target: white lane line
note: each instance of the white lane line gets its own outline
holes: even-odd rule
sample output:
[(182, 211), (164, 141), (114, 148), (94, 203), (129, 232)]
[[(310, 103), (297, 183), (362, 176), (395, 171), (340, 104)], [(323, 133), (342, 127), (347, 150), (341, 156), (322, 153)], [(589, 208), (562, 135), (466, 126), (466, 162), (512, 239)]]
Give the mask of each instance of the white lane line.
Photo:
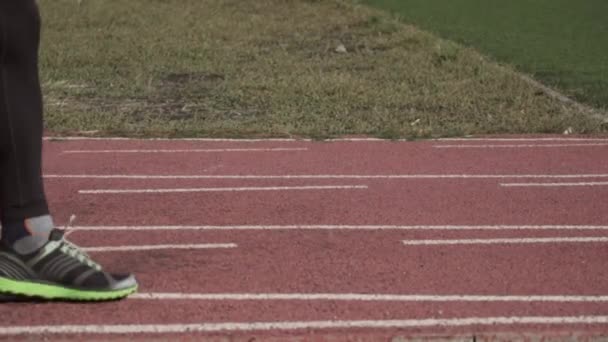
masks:
[[(230, 138), (137, 138), (115, 137), (44, 137), (43, 140), (48, 141), (177, 141), (212, 142), (263, 142), (315, 142), (320, 140), (305, 138), (300, 139), (288, 138), (246, 139)], [(381, 142), (404, 141), (410, 141), (407, 139), (397, 139), (365, 138), (337, 138), (333, 139), (324, 139), (319, 141), (342, 142)]]
[[(275, 138), (245, 139), (223, 138), (137, 138), (115, 137), (47, 137), (42, 138), (47, 141), (60, 140), (69, 141), (160, 141), (189, 141), (212, 142), (306, 142), (315, 141), (312, 139)], [(542, 137), (518, 138), (484, 138), (467, 137), (463, 138), (449, 138), (431, 139), (428, 141), (607, 141), (608, 138), (576, 138), (556, 137), (540, 138)], [(377, 142), (408, 141), (407, 139), (390, 140), (378, 138), (368, 138), (362, 137), (360, 138), (346, 138), (326, 139), (325, 141), (365, 142)]]
[(569, 187), (592, 186), (607, 186), (608, 182), (562, 182), (558, 183), (501, 183), (500, 186), (505, 187)]
[(461, 245), (484, 244), (537, 244), (560, 243), (603, 243), (608, 242), (608, 237), (574, 237), (570, 238), (512, 238), (490, 239), (453, 239), (431, 240), (403, 240), (403, 245)]
[(343, 293), (137, 293), (129, 297), (129, 299), (146, 300), (197, 300), (222, 301), (226, 300), (241, 301), (280, 301), (284, 300), (291, 301), (383, 301), (406, 302), (563, 302), (567, 303), (588, 302), (608, 302), (608, 296), (549, 295), (409, 295), (387, 294), (365, 294)]
[(61, 152), (65, 154), (88, 154), (129, 153), (214, 153), (237, 152), (277, 152), (300, 151), (307, 151), (309, 148), (232, 148), (228, 149), (145, 149), (101, 150), (68, 150)]
[(501, 174), (493, 175), (481, 174), (477, 175), (471, 174), (405, 174), (383, 175), (308, 175), (304, 174), (300, 175), (134, 175), (120, 174), (98, 175), (74, 174), (50, 174), (44, 175), (44, 179), (135, 179), (152, 180), (209, 179), (503, 179), (507, 178), (520, 179), (567, 179), (590, 178), (608, 178), (608, 174), (603, 173), (599, 174)]
[(323, 139), (321, 140), (305, 138), (298, 139), (292, 138), (262, 138), (258, 139), (252, 138), (247, 139), (231, 138), (138, 138), (116, 137), (44, 137), (43, 140), (48, 141), (170, 141), (174, 141), (215, 142), (233, 142), (237, 143), (242, 142), (305, 142), (327, 141), (332, 142), (389, 142), (400, 141), (398, 142), (412, 141), (407, 139), (395, 139), (367, 138), (363, 137), (359, 138), (343, 138)]
[(231, 243), (225, 243), (221, 244), (181, 244), (145, 245), (121, 246), (90, 247), (86, 247), (82, 248), (85, 252), (123, 252), (136, 251), (159, 250), (175, 249), (179, 250), (204, 249), (221, 249), (236, 248), (238, 245)]
[(364, 189), (368, 189), (368, 186), (364, 185), (338, 185), (334, 186), (308, 186), (264, 187), (231, 187), (209, 188), (180, 188), (158, 189), (109, 189), (87, 190), (80, 190), (78, 194), (139, 194), (162, 193), (185, 193), (208, 192), (233, 192), (256, 191), (292, 191), (315, 190), (343, 190)]
[(109, 325), (50, 325), (28, 326), (10, 326), (0, 327), (0, 335), (47, 334), (154, 334), (208, 332), (268, 331), (286, 331), (308, 329), (346, 329), (365, 328), (376, 329), (399, 328), (428, 328), (449, 327), (511, 325), (528, 325), (532, 324), (545, 325), (584, 324), (608, 324), (608, 316), (513, 316), (511, 317), (465, 317), (461, 318), (385, 320), (357, 320), (343, 321), (339, 320), (323, 321), (292, 321), (258, 322), (210, 323), (186, 324), (131, 324)]
[(48, 136), (43, 138), (43, 140), (48, 141), (189, 141), (212, 142), (288, 142), (309, 141), (313, 141), (310, 139), (299, 139), (279, 138), (257, 139), (242, 139), (220, 138), (139, 138), (117, 137), (89, 137), (67, 136), (58, 136), (56, 137)]
[(433, 145), (434, 148), (445, 149), (453, 148), (464, 149), (470, 148), (474, 149), (491, 148), (552, 148), (575, 147), (593, 147), (608, 146), (608, 142), (604, 143), (591, 143), (557, 144), (472, 144), (450, 145)]
[(472, 138), (441, 138), (436, 140), (441, 141), (492, 141), (515, 142), (524, 142), (547, 141), (558, 141), (556, 142), (565, 141), (580, 141), (603, 142), (608, 142), (608, 138), (575, 138), (555, 137), (551, 137), (543, 138), (539, 137), (519, 138)]
[(228, 231), (241, 230), (264, 231), (287, 230), (332, 230), (355, 231), (361, 230), (365, 231), (402, 230), (406, 231), (413, 230), (491, 230), (489, 231), (501, 230), (608, 230), (608, 225), (472, 225), (468, 226), (464, 225), (228, 225), (224, 226), (204, 225), (160, 225), (158, 226), (75, 226), (69, 229), (72, 231), (174, 231), (183, 230), (206, 231)]

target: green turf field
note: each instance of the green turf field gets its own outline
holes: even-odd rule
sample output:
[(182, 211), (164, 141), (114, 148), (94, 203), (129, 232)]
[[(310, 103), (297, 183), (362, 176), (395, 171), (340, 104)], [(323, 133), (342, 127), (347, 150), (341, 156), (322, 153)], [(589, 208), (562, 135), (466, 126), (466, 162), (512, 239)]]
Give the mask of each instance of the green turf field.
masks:
[(406, 21), (450, 39), (475, 47), (502, 62), (506, 62), (516, 65), (519, 69), (532, 74), (547, 85), (556, 86), (563, 92), (583, 102), (599, 107), (608, 107), (608, 1), (603, 0), (364, 0), (366, 3), (395, 12)]

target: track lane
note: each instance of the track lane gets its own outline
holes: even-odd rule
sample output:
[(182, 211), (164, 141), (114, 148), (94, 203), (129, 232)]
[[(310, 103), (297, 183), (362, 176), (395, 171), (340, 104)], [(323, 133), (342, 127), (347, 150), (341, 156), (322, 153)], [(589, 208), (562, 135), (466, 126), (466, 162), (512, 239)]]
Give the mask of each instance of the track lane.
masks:
[[(608, 247), (604, 243), (489, 246), (403, 246), (402, 239), (552, 237), (608, 237), (607, 230), (592, 230), (423, 230), (337, 231), (299, 230), (155, 231), (75, 232), (72, 239), (85, 246), (168, 243), (235, 243), (238, 247), (230, 250), (146, 251), (97, 254), (97, 258), (111, 269), (136, 271), (145, 292), (210, 293), (333, 293), (457, 295), (607, 295), (608, 279), (603, 262), (608, 256)], [(500, 189), (501, 179), (301, 179), (118, 180), (82, 179), (46, 179), (47, 190), (57, 222), (62, 225), (73, 212), (79, 215), (77, 225), (293, 225), (319, 224), (338, 225), (498, 225), (608, 225), (605, 214), (608, 210), (606, 187), (563, 189)], [(555, 175), (608, 174), (607, 149), (600, 145), (544, 148), (444, 149), (433, 146), (456, 142), (289, 142), (101, 141), (45, 142), (45, 174), (160, 175), (463, 175), (535, 174)], [(608, 315), (606, 303), (470, 302), (399, 302), (151, 300), (131, 299), (120, 302), (100, 304), (93, 311), (82, 305), (60, 304), (4, 304), (0, 306), (1, 326), (81, 324), (135, 324), (234, 323), (328, 320), (412, 320), (507, 317), (595, 317)], [(474, 332), (532, 332), (605, 331), (606, 324), (573, 324), (532, 325), (415, 326), (405, 329), (367, 327), (350, 329), (248, 332), (227, 331), (195, 336), (292, 337), (302, 334), (372, 334), (470, 334)], [(368, 185), (368, 190), (340, 192), (206, 194), (174, 195), (78, 195), (80, 189), (109, 188), (212, 186), (330, 185), (339, 183)], [(159, 149), (282, 148), (303, 148), (299, 151), (205, 153), (65, 154), (66, 150), (105, 149)], [(457, 144), (488, 144), (484, 141), (465, 141)], [(44, 335), (53, 338), (85, 336), (78, 335)], [(141, 335), (131, 337), (171, 337), (175, 335)], [(590, 177), (583, 181), (606, 181)], [(495, 144), (516, 144), (507, 140)]]

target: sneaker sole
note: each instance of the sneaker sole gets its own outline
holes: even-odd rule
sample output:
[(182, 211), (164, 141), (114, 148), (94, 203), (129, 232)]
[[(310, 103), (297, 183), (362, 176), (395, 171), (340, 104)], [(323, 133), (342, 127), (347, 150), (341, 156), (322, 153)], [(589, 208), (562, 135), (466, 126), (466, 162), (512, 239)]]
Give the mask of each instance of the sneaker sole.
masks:
[(128, 288), (116, 290), (96, 290), (98, 291), (85, 290), (63, 287), (59, 285), (46, 284), (23, 281), (18, 281), (0, 277), (0, 294), (6, 294), (27, 297), (40, 298), (48, 300), (88, 301), (106, 301), (122, 299), (137, 291), (137, 285)]

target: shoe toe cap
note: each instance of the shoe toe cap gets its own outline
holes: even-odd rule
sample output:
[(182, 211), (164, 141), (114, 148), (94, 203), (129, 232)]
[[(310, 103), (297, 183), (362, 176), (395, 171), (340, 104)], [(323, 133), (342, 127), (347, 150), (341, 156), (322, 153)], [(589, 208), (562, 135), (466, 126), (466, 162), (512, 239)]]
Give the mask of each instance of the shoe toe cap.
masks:
[(128, 289), (130, 288), (137, 287), (138, 283), (134, 275), (132, 274), (122, 274), (114, 275), (113, 273), (112, 278), (111, 285), (114, 290)]

